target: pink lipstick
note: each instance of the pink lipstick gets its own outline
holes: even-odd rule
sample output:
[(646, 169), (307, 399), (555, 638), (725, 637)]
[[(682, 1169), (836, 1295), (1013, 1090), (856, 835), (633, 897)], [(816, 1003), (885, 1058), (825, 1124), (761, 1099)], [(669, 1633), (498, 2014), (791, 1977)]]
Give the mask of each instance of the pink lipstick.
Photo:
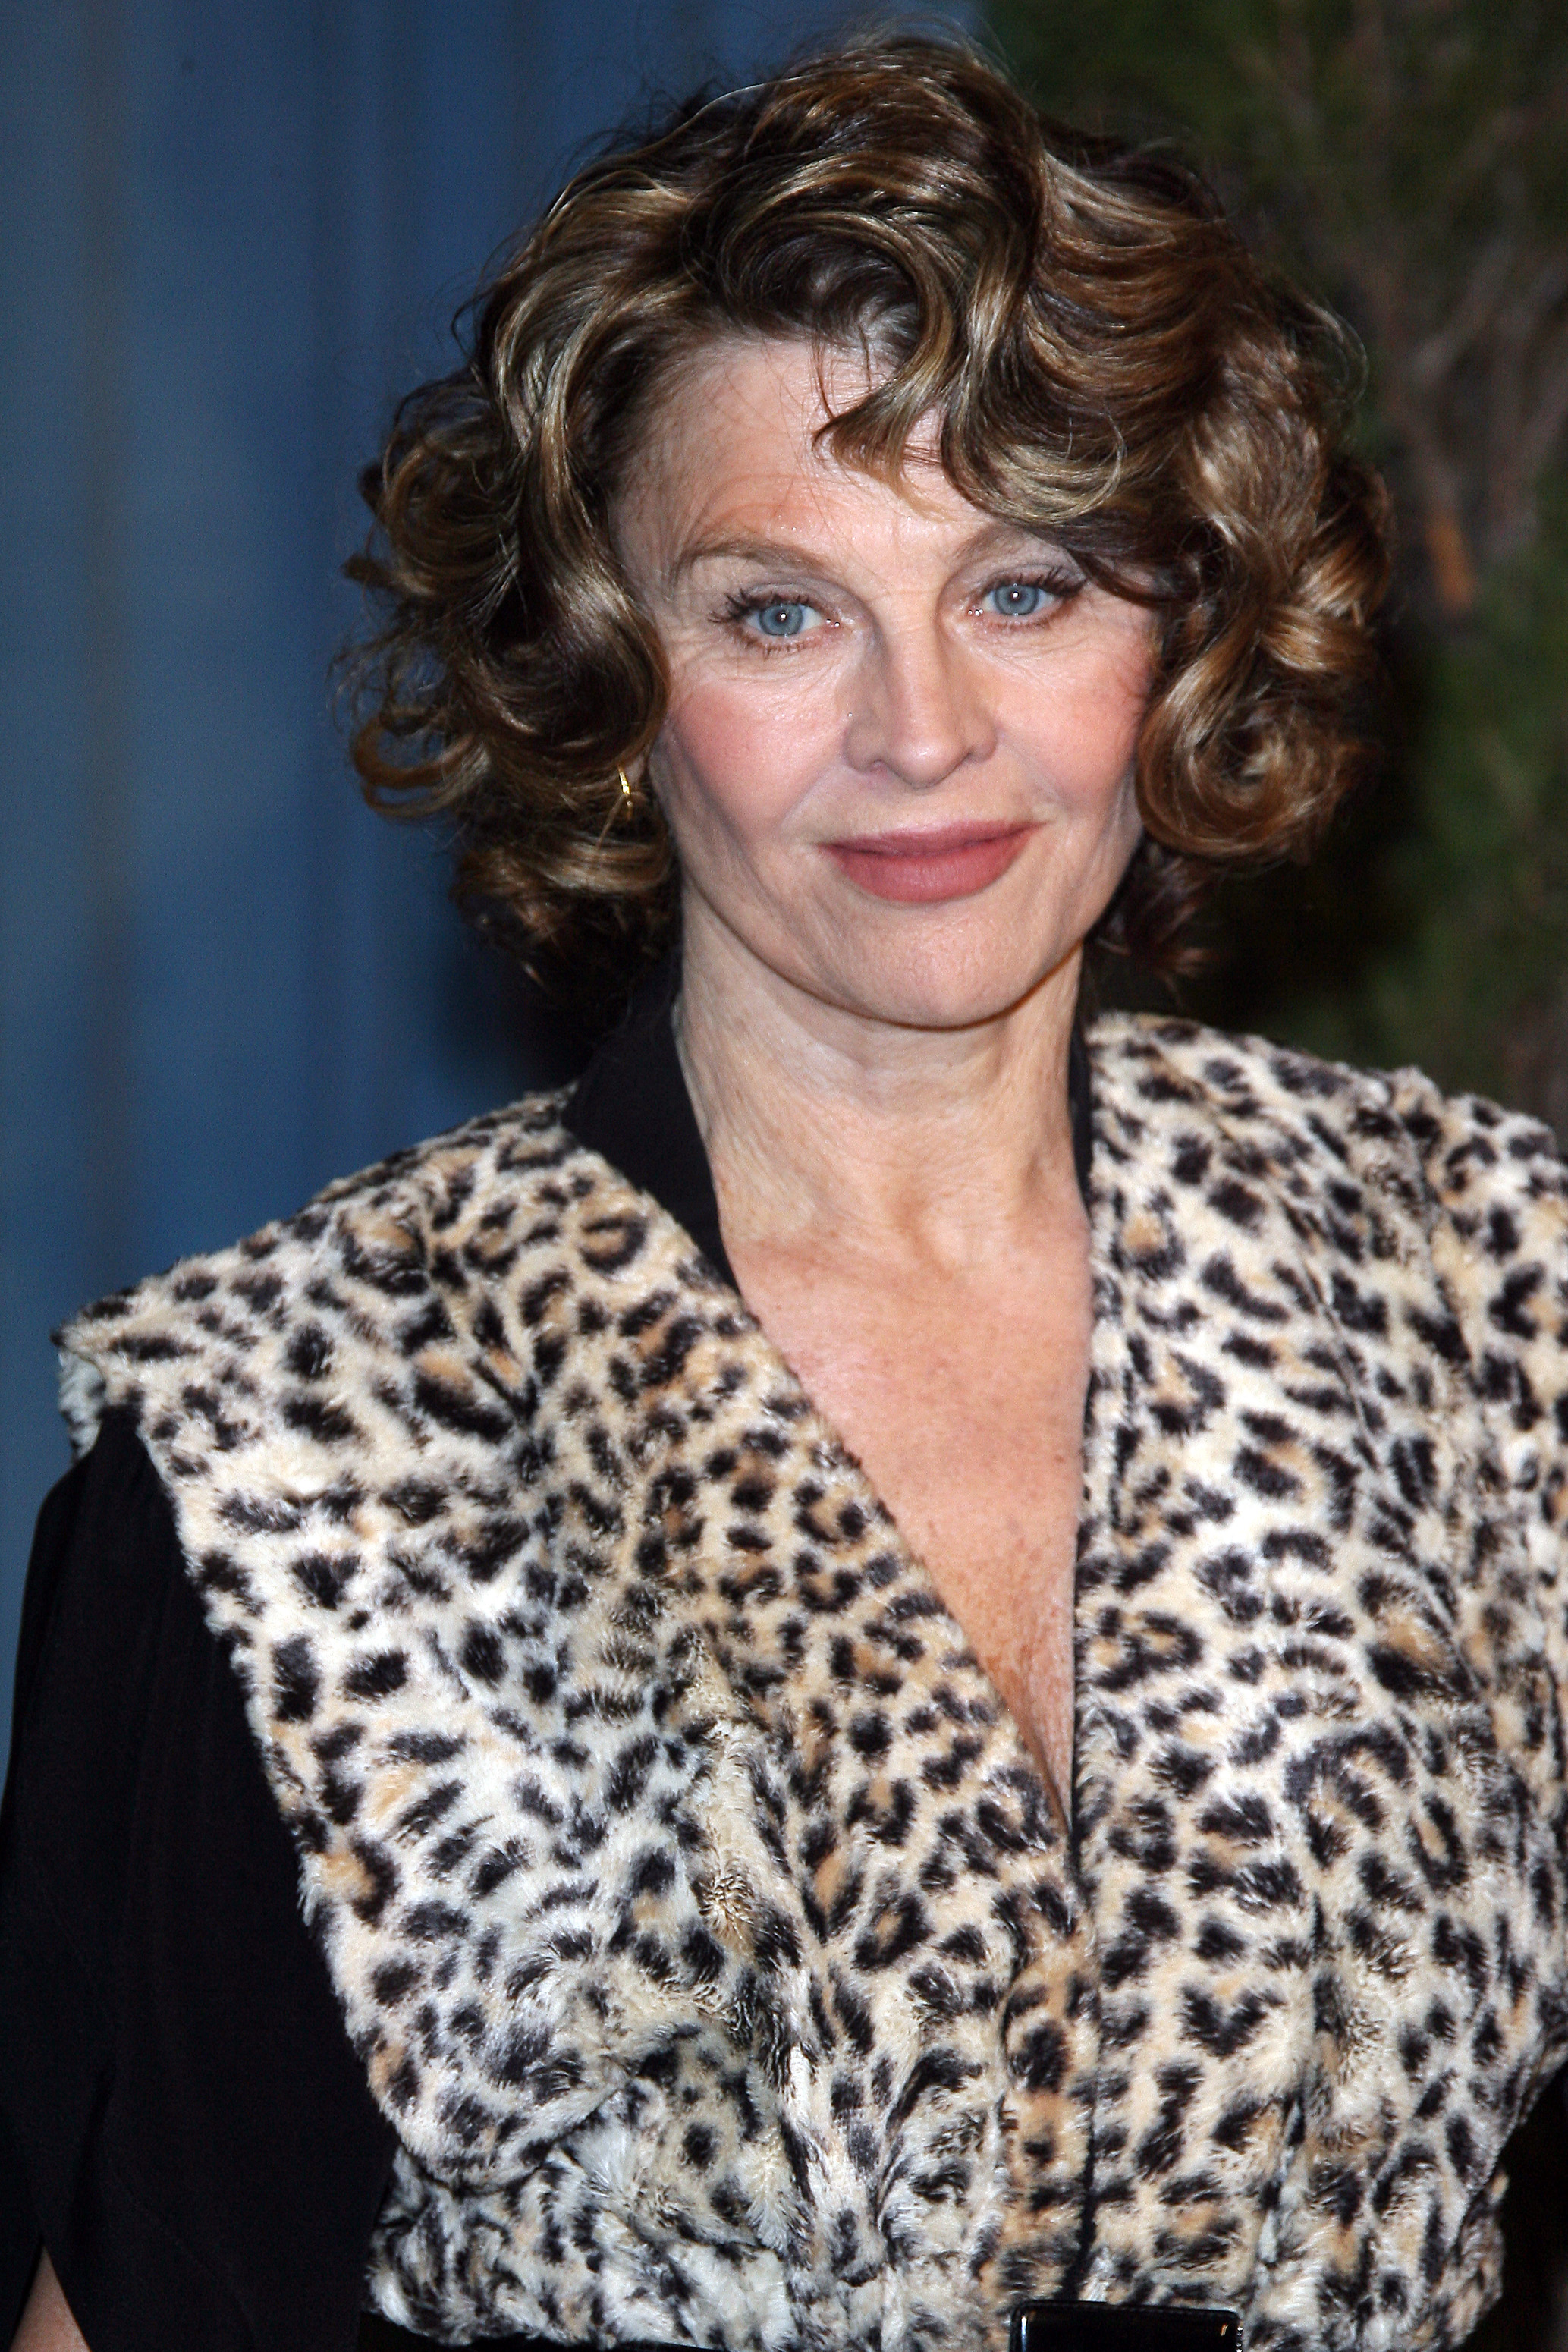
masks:
[(880, 898), (904, 903), (935, 903), (974, 895), (999, 877), (1021, 852), (1034, 828), (1027, 824), (1006, 826), (961, 824), (925, 831), (910, 830), (852, 837), (822, 845), (842, 872), (861, 888)]

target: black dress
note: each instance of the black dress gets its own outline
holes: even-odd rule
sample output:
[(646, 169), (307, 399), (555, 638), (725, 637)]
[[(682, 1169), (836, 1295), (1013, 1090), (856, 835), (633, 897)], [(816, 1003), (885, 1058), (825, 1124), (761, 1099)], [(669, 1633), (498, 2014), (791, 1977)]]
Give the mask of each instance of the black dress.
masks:
[[(168, 1497), (129, 1421), (110, 1413), (92, 1451), (49, 1495), (41, 1512), (24, 1604), (11, 1759), (0, 1837), (0, 2346), (16, 2328), (42, 2242), (91, 2352), (356, 2352), (419, 2341), (361, 2308), (368, 2246), (397, 2145), (347, 2039), (334, 1994), (299, 1911), (298, 1858), (260, 1768), (235, 1679), (185, 1574)], [(566, 1116), (573, 1131), (671, 1212), (729, 1280), (711, 1176), (681, 1071), (669, 1017), (674, 974), (665, 967), (643, 988), (575, 1090)], [(1087, 1059), (1076, 1050), (1072, 1071), (1073, 1138), (1082, 1181), (1088, 1150)]]

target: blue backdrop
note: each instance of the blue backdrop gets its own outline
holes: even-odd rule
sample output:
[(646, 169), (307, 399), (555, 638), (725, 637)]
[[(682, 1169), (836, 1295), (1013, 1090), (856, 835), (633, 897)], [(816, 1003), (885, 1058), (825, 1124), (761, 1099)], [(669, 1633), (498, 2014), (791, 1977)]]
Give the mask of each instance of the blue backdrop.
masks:
[(102, 1290), (287, 1212), (323, 1181), (525, 1087), (564, 1075), (565, 1046), (449, 913), (439, 844), (375, 821), (358, 803), (330, 712), (327, 663), (354, 616), (336, 568), (361, 530), (351, 483), (401, 388), (449, 362), (448, 321), (487, 255), (549, 194), (570, 157), (652, 90), (679, 91), (715, 71), (731, 81), (852, 13), (846, 0), (800, 0), (786, 13), (740, 0), (16, 0), (0, 10), (0, 662), (6, 752), (0, 926), (0, 1741), (26, 1546), (38, 1499), (68, 1458), (55, 1408), (50, 1327)]

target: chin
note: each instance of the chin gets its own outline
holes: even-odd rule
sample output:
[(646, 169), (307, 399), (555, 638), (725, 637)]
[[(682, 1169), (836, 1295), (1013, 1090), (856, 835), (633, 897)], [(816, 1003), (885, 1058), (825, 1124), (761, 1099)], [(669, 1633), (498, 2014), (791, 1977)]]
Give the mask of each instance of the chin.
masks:
[(1054, 981), (1074, 990), (1082, 940), (1070, 934), (1034, 945), (966, 936), (967, 925), (958, 933), (915, 943), (877, 942), (875, 950), (846, 960), (841, 940), (832, 990), (844, 1010), (894, 1025), (954, 1031), (997, 1022)]
[(1055, 984), (1075, 995), (1083, 942), (1108, 902), (1134, 844), (1103, 844), (1083, 871), (1062, 870), (1071, 861), (1025, 856), (990, 887), (938, 903), (892, 905), (853, 889), (816, 893), (807, 926), (789, 925), (792, 972), (813, 992), (859, 1016), (903, 1026), (955, 1031), (996, 1022)]

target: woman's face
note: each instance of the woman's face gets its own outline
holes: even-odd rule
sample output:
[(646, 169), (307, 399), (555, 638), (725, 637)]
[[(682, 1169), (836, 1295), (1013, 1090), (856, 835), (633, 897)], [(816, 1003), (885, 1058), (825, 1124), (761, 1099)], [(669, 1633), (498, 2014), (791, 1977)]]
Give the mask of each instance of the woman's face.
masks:
[[(664, 404), (616, 520), (624, 558), (668, 655), (671, 700), (649, 772), (672, 827), (681, 865), (688, 953), (701, 952), (715, 926), (776, 976), (850, 1013), (884, 1022), (946, 1029), (996, 1017), (1072, 958), (1113, 894), (1138, 835), (1131, 772), (1153, 659), (1147, 612), (1091, 584), (1049, 540), (997, 520), (966, 501), (918, 443), (896, 484), (842, 465), (812, 437), (825, 419), (816, 354), (805, 344), (733, 341), (717, 346), (685, 374)], [(865, 384), (851, 360), (827, 362), (829, 399), (843, 405)]]

